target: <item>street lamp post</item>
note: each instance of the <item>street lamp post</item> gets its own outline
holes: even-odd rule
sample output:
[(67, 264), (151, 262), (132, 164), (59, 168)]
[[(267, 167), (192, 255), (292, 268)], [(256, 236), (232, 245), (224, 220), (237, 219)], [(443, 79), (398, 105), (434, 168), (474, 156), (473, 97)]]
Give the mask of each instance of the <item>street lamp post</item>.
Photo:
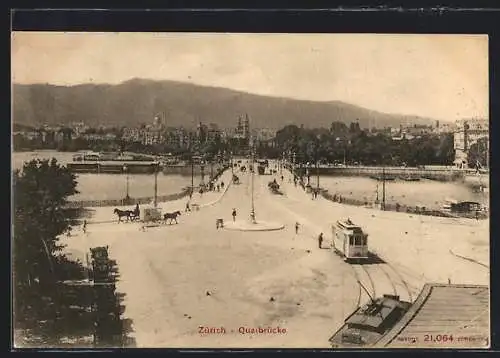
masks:
[(154, 190), (154, 207), (157, 208), (157, 179), (158, 175), (159, 163), (157, 162), (154, 163), (155, 169), (154, 167), (155, 173)]
[(311, 181), (311, 163), (307, 162), (306, 165), (306, 173), (307, 181), (307, 185), (309, 188)]
[(191, 195), (193, 195), (194, 191), (194, 164), (193, 155), (191, 151), (191, 158), (190, 156), (191, 162)]
[(202, 187), (204, 184), (204, 169), (205, 163), (203, 160), (200, 165), (201, 173), (201, 179), (200, 186)]
[(255, 153), (252, 145), (252, 149), (251, 156), (252, 154), (251, 160), (252, 170), (250, 171), (251, 179), (251, 208), (250, 217), (251, 223), (256, 224), (255, 214), (254, 199), (254, 176), (255, 172), (254, 168), (255, 160)]
[(130, 201), (129, 190), (129, 173), (127, 165), (124, 165), (123, 168), (123, 170), (126, 174), (126, 193), (125, 200), (128, 204), (129, 199)]
[(233, 166), (234, 168), (233, 159), (233, 153), (231, 150), (230, 154), (230, 158), (231, 172), (233, 176), (234, 174), (234, 170)]
[(385, 211), (386, 201), (386, 197), (385, 176), (385, 162), (384, 164), (382, 174), (382, 207), (381, 209)]
[(293, 152), (293, 158), (292, 156), (293, 162), (293, 171), (295, 177), (296, 169), (296, 154), (297, 153)]
[(319, 187), (320, 189), (319, 182), (319, 148), (320, 144), (319, 142), (320, 138), (319, 134), (317, 137), (316, 150), (315, 152), (316, 156), (316, 166), (317, 184), (317, 191), (319, 194)]
[(282, 175), (282, 171), (284, 163), (285, 154), (286, 153), (282, 152), (282, 157), (280, 161), (280, 175)]

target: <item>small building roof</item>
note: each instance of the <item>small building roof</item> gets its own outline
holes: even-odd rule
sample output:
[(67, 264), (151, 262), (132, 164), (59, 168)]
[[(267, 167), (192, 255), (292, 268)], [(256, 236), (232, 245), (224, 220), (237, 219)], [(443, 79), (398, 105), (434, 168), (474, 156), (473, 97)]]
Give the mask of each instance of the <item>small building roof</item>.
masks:
[[(417, 299), (403, 317), (375, 346), (380, 347), (408, 347), (408, 339), (417, 339), (413, 346), (424, 347), (484, 347), (488, 347), (490, 336), (489, 309), (489, 286), (478, 285), (432, 284), (426, 284)], [(444, 342), (443, 335), (452, 336), (453, 342), (447, 338)]]

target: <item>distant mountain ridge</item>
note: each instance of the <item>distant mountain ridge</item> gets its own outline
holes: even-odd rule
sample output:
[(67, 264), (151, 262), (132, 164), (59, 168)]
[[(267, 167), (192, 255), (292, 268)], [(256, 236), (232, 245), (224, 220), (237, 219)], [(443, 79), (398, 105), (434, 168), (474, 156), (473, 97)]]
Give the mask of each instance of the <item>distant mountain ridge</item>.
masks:
[(331, 123), (337, 121), (348, 123), (358, 120), (362, 128), (397, 126), (401, 124), (434, 124), (434, 119), (415, 116), (382, 113), (339, 101), (320, 102), (264, 96), (223, 88), (202, 86), (174, 81), (159, 81), (139, 79), (133, 79), (116, 85), (102, 84), (83, 84), (66, 87), (48, 84), (13, 84), (13, 123), (35, 126), (45, 123), (52, 124), (68, 124), (74, 122), (84, 122), (92, 126), (101, 125), (136, 126), (142, 123), (151, 123), (154, 116), (161, 113), (167, 126), (193, 128), (198, 122), (218, 124), (222, 129), (236, 126), (238, 116), (247, 113), (250, 118), (252, 127), (279, 129), (289, 124), (329, 128)]

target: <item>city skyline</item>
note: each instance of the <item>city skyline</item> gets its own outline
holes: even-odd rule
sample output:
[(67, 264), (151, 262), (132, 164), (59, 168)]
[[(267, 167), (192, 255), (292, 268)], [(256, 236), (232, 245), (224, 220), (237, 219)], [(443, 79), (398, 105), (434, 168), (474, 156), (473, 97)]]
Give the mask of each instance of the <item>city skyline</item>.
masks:
[(415, 115), (446, 121), (453, 121), (464, 118), (488, 118), (488, 37), (479, 35), (383, 35), (355, 34), (273, 34), (127, 33), (27, 33), (15, 32), (12, 36), (12, 80), (16, 83), (48, 83), (62, 85), (74, 85), (82, 83), (105, 83), (116, 84), (135, 78), (180, 81), (204, 86), (221, 87), (261, 95), (316, 101), (342, 101), (381, 112)]

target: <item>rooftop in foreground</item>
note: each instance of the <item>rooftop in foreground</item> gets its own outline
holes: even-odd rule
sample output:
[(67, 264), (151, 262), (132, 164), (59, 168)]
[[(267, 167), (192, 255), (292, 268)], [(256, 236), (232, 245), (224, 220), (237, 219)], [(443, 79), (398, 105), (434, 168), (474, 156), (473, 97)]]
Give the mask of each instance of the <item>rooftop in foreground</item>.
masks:
[(375, 346), (391, 348), (412, 346), (442, 348), (460, 347), (477, 348), (486, 348), (490, 345), (489, 340), (490, 334), (489, 311), (489, 287), (481, 285), (434, 284), (426, 284), (419, 296), (405, 315)]
[(398, 297), (385, 296), (365, 306), (377, 312), (369, 312), (363, 307), (359, 308), (345, 320), (345, 324), (329, 339), (333, 347), (340, 348), (367, 348), (371, 347), (386, 348), (483, 348), (489, 347), (490, 328), (489, 323), (489, 287), (482, 285), (426, 284), (417, 298), (412, 304), (400, 301)]

